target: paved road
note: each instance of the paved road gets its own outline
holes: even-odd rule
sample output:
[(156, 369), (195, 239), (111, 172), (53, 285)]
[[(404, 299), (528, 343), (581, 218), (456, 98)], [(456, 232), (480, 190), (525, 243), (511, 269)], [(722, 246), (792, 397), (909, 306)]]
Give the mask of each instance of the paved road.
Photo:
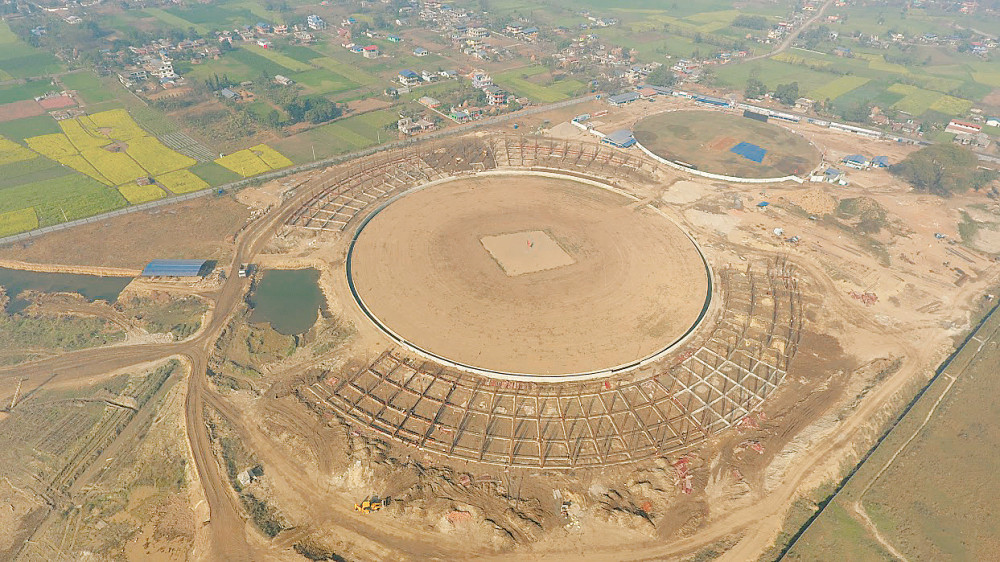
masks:
[(747, 62), (771, 57), (789, 48), (794, 40), (806, 29), (821, 18), (829, 6), (834, 3), (834, 0), (827, 0), (816, 12), (814, 16), (806, 21), (781, 42), (778, 47), (767, 53), (746, 58), (739, 62)]

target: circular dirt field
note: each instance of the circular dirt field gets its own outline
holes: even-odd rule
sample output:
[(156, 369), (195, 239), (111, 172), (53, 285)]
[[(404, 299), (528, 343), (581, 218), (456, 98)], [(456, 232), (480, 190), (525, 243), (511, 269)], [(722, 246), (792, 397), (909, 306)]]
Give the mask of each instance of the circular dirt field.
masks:
[[(665, 112), (641, 119), (634, 127), (634, 138), (650, 151), (667, 160), (684, 162), (706, 172), (749, 178), (765, 178), (804, 174), (812, 170), (820, 160), (820, 153), (807, 139), (780, 126), (743, 117), (738, 114), (703, 110)], [(731, 151), (733, 147), (742, 142), (750, 143), (767, 150), (760, 163), (753, 161)]]
[(572, 180), (520, 175), (460, 179), (414, 191), (376, 212), (359, 230), (348, 257), (348, 272), (357, 299), (376, 322), (421, 351), (469, 367), (504, 374), (561, 375), (593, 372), (629, 364), (667, 348), (691, 330), (707, 307), (710, 285), (706, 263), (697, 247), (677, 225), (645, 206), (639, 208), (623, 195)]

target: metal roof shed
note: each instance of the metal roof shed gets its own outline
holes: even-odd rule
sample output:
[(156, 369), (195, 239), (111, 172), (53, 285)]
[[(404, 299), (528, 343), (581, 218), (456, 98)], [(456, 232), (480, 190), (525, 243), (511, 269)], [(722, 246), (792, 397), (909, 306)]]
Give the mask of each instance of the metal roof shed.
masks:
[(145, 266), (141, 274), (142, 277), (195, 277), (207, 275), (214, 267), (214, 263), (207, 260), (192, 259), (188, 260), (170, 260), (158, 259), (150, 262)]
[(636, 143), (631, 130), (627, 129), (620, 129), (609, 134), (602, 138), (602, 142), (621, 148), (627, 148)]

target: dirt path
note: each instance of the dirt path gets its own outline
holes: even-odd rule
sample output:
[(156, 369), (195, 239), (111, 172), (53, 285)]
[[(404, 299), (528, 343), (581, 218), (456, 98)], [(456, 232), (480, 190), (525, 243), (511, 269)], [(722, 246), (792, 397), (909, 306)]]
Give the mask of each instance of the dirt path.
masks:
[(860, 519), (860, 521), (879, 543), (893, 556), (897, 559), (905, 562), (909, 561), (904, 555), (894, 548), (892, 544), (881, 534), (870, 518), (861, 501), (858, 501), (853, 504), (853, 509), (855, 513)]
[(8, 259), (0, 259), (0, 267), (10, 269), (51, 273), (64, 273), (103, 276), (118, 277), (135, 277), (141, 274), (141, 269), (135, 269), (108, 267), (86, 266), (59, 264), (47, 264), (33, 263)]

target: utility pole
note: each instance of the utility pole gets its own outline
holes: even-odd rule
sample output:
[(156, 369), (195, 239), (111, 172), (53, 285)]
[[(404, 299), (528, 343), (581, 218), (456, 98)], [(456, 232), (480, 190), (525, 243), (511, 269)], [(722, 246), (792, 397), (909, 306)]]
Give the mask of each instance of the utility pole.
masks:
[(12, 411), (16, 404), (17, 399), (23, 382), (27, 378), (23, 378), (19, 380), (8, 411)]

